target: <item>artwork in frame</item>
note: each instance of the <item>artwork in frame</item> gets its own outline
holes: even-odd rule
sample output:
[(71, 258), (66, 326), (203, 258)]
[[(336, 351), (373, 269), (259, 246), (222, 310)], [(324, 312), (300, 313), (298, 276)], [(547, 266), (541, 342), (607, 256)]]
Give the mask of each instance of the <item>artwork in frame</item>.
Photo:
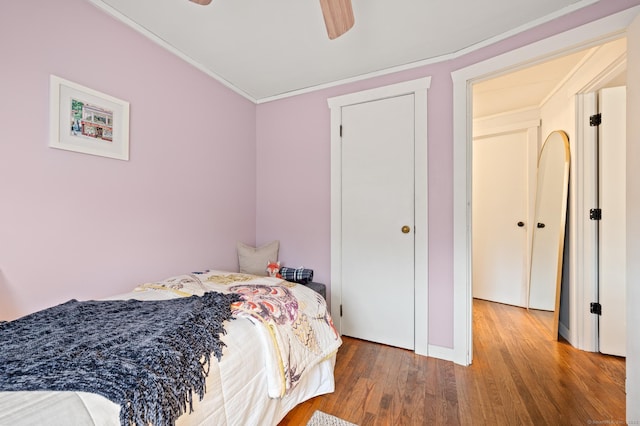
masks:
[(129, 103), (111, 96), (53, 75), (50, 75), (50, 147), (123, 160), (129, 160)]

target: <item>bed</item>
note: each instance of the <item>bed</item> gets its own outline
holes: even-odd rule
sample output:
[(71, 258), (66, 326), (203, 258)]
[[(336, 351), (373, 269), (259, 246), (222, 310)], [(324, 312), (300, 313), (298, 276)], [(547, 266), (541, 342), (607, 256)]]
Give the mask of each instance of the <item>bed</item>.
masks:
[[(131, 292), (99, 301), (76, 302), (90, 312), (98, 306), (126, 304), (130, 313), (155, 304), (182, 304), (221, 294), (232, 298), (230, 320), (223, 322), (224, 330), (220, 335), (221, 357), (212, 356), (205, 369), (209, 371), (203, 379), (206, 390), (201, 401), (196, 390), (191, 390), (192, 402), (183, 403), (183, 413), (171, 418), (164, 418), (157, 423), (184, 425), (275, 425), (297, 404), (318, 395), (333, 392), (335, 356), (342, 340), (333, 326), (324, 298), (303, 285), (291, 283), (278, 278), (265, 277), (221, 271), (204, 271), (169, 278), (161, 281), (142, 284)], [(125, 408), (104, 396), (109, 392), (89, 391), (83, 388), (59, 390), (17, 390), (6, 385), (14, 376), (1, 371), (6, 366), (0, 365), (0, 376), (5, 382), (0, 384), (0, 425), (113, 425), (137, 423), (121, 415)], [(0, 345), (4, 333), (10, 323), (0, 324)], [(70, 305), (73, 312), (83, 311), (78, 306)]]

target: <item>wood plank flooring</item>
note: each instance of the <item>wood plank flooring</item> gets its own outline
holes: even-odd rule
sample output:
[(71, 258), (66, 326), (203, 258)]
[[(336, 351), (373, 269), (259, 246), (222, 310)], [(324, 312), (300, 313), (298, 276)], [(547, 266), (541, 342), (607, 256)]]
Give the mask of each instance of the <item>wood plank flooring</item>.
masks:
[(299, 405), (282, 420), (280, 425), (305, 425), (315, 410), (321, 410), (362, 426), (372, 425), (558, 425), (625, 424), (625, 359), (580, 351), (563, 341), (556, 341), (551, 338), (551, 314), (478, 300), (474, 300), (474, 358), (472, 366), (464, 367), (445, 361), (416, 355), (409, 351), (346, 337), (338, 353), (336, 367), (336, 391), (332, 394), (316, 397)]

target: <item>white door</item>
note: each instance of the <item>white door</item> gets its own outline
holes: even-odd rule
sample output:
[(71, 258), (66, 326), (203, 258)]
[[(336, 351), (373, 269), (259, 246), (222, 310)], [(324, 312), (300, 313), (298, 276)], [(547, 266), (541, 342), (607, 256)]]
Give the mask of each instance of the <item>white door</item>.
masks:
[(472, 240), (473, 266), (473, 297), (496, 302), (525, 307), (527, 303), (527, 291), (529, 248), (527, 232), (531, 224), (527, 223), (529, 201), (528, 134), (524, 131), (473, 139), (473, 183), (472, 214), (473, 236)]
[(408, 349), (414, 349), (414, 95), (411, 94), (342, 107), (342, 308), (341, 331), (345, 335)]
[(599, 223), (599, 302), (602, 308), (602, 313), (599, 319), (599, 352), (626, 357), (626, 191), (626, 86), (602, 89), (599, 94), (599, 109), (603, 120), (599, 128), (599, 198), (602, 217)]

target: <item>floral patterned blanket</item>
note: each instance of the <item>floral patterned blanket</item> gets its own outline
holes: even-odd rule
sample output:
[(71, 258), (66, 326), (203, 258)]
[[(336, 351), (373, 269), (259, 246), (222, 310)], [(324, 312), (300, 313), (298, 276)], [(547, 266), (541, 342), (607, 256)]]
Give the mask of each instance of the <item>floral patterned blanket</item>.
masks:
[(273, 398), (283, 397), (294, 388), (307, 369), (333, 355), (342, 343), (338, 333), (334, 326), (324, 298), (304, 285), (288, 282), (278, 278), (257, 276), (219, 271), (207, 271), (173, 277), (162, 281), (143, 284), (135, 291), (170, 291), (180, 296), (201, 295), (210, 291), (238, 294), (243, 299), (232, 304), (232, 315), (247, 318), (261, 328), (262, 341), (254, 344), (264, 344), (269, 352), (267, 369), (268, 373), (269, 396)]

